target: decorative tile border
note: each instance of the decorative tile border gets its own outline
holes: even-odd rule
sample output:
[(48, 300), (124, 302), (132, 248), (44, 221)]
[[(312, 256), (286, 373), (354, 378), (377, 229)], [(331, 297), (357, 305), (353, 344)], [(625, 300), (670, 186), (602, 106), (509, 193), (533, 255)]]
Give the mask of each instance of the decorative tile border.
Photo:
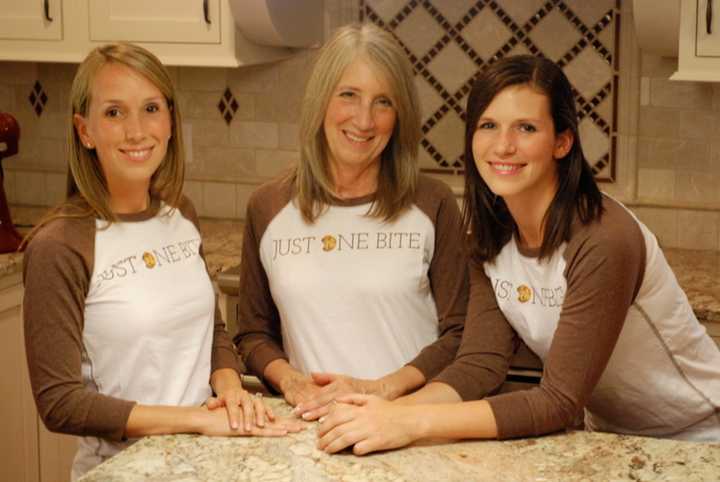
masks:
[[(434, 143), (432, 133), (443, 121), (456, 122), (449, 117), (456, 116), (464, 122), (466, 118), (464, 107), (475, 73), (503, 57), (517, 53), (527, 53), (548, 57), (562, 67), (572, 82), (588, 157), (599, 181), (614, 182), (616, 178), (617, 109), (620, 0), (593, 0), (591, 5), (583, 0), (549, 0), (545, 1), (489, 0), (466, 1), (465, 12), (458, 11), (461, 1), (449, 3), (429, 0), (408, 0), (404, 5), (386, 0), (360, 0), (360, 20), (371, 22), (393, 33), (405, 50), (412, 65), (418, 82), (425, 82), (441, 100), (440, 106), (424, 114), (422, 148), (434, 165), (422, 165), (422, 170), (428, 172), (461, 175), (464, 164), (462, 154), (447, 156), (461, 151), (462, 132), (452, 138), (437, 135)], [(404, 33), (429, 17), (440, 27), (442, 33), (425, 52), (414, 51), (411, 39), (402, 39)], [(480, 26), (470, 24), (479, 16), (489, 12), (508, 37), (492, 54), (484, 56), (477, 50), (497, 42), (497, 32), (483, 31), (484, 38), (468, 35), (468, 28), (476, 29)], [(588, 76), (587, 68), (577, 67), (582, 62), (597, 69)], [(451, 72), (441, 68), (448, 65), (457, 66), (456, 70)], [(568, 44), (560, 53), (555, 52), (563, 43)], [(460, 86), (453, 88), (449, 85), (451, 79)], [(602, 108), (606, 102), (610, 103), (609, 111)], [(474, 72), (467, 72), (470, 64)]]

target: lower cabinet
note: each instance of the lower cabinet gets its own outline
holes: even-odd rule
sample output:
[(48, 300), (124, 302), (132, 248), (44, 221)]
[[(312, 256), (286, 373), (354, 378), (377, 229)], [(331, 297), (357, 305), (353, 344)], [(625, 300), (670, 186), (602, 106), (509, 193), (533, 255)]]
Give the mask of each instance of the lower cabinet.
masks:
[(77, 437), (50, 433), (38, 417), (31, 391), (25, 355), (21, 306), (23, 292), (20, 273), (17, 273), (0, 278), (0, 412), (4, 418), (0, 426), (0, 457), (3, 461), (0, 465), (0, 481), (27, 482), (65, 482), (70, 480), (70, 469), (77, 446)]

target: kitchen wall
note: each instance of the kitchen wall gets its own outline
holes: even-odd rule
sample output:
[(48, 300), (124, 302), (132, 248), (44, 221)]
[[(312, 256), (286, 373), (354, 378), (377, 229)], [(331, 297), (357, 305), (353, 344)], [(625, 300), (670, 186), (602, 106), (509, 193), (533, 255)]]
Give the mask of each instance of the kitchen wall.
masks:
[[(720, 111), (720, 85), (689, 82), (672, 82), (666, 79), (674, 71), (676, 60), (640, 53), (633, 33), (631, 1), (621, 0), (617, 7), (619, 26), (617, 121), (613, 127), (616, 141), (614, 180), (601, 184), (603, 189), (627, 203), (657, 235), (664, 246), (720, 250)], [(186, 189), (203, 216), (242, 219), (247, 198), (258, 183), (273, 176), (298, 159), (297, 122), (304, 81), (311, 65), (314, 51), (303, 51), (290, 59), (270, 65), (233, 69), (172, 67), (170, 71), (178, 85), (189, 148)], [(64, 148), (67, 95), (76, 65), (0, 61), (0, 109), (16, 115), (22, 127), (21, 154), (5, 160), (5, 186), (12, 204), (50, 205), (63, 199), (65, 176)], [(417, 0), (326, 0), (326, 31), (358, 18), (362, 5), (378, 12), (401, 11), (404, 6), (424, 3)], [(447, 141), (456, 129), (447, 129), (440, 123), (428, 138), (445, 154), (457, 151), (457, 139)], [(427, 122), (434, 95), (425, 91), (422, 108)], [(438, 161), (423, 148), (422, 166), (429, 169)], [(577, 10), (588, 3), (583, 1), (566, 0), (558, 3)], [(445, 180), (459, 188), (460, 175), (444, 176)], [(461, 0), (452, 2), (453, 7), (475, 3)], [(450, 3), (434, 2), (447, 13)], [(412, 30), (402, 33), (412, 42)], [(496, 28), (484, 21), (478, 27)], [(422, 43), (422, 36), (415, 35), (415, 42)], [(537, 1), (538, 9), (546, 3)]]
[[(170, 72), (178, 88), (180, 105), (183, 113), (188, 155), (185, 191), (193, 200), (201, 216), (221, 218), (243, 218), (248, 196), (259, 183), (275, 176), (298, 158), (297, 135), (297, 121), (304, 84), (316, 49), (300, 50), (291, 59), (271, 64), (234, 69), (212, 68), (170, 67)], [(23, 62), (0, 62), (0, 111), (8, 111), (16, 117), (21, 127), (20, 154), (4, 160), (6, 190), (11, 204), (36, 205), (52, 205), (63, 200), (65, 189), (65, 146), (68, 94), (77, 65)], [(357, 20), (359, 9), (357, 0), (330, 0), (325, 2), (325, 35), (341, 25)]]

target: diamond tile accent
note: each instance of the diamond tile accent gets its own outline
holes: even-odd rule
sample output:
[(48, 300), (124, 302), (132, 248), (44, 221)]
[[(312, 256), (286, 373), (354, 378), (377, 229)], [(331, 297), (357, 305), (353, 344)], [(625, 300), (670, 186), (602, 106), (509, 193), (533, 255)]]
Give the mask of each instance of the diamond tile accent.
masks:
[(400, 11), (402, 9), (408, 6), (408, 4), (418, 2), (409, 2), (406, 0), (365, 0), (368, 5), (384, 22), (389, 23)]
[(228, 86), (224, 92), (218, 104), (218, 109), (222, 117), (228, 125), (232, 122), (233, 118), (239, 107), (239, 105), (231, 91)]
[(394, 32), (399, 39), (415, 56), (420, 57), (424, 56), (428, 51), (444, 33), (442, 28), (424, 8), (416, 8), (410, 13), (400, 25), (396, 28)]
[(584, 49), (581, 53), (565, 66), (564, 72), (573, 85), (585, 99), (590, 99), (598, 93), (606, 84), (612, 80), (613, 74), (611, 67), (597, 52), (592, 49)]
[(449, 1), (445, 0), (441, 0), (440, 2), (434, 2), (434, 4), (440, 8), (444, 17), (450, 24), (455, 25), (462, 20), (462, 19), (473, 6), (478, 3), (476, 0), (453, 0)]
[(464, 122), (454, 111), (449, 111), (436, 125), (434, 129), (426, 136), (427, 140), (432, 144), (435, 149), (444, 159), (453, 160), (457, 159), (462, 155), (463, 147)]
[(535, 29), (530, 33), (530, 37), (534, 43), (544, 55), (553, 60), (557, 61), (581, 39), (580, 33), (566, 17), (558, 10), (552, 10), (539, 22)]
[(489, 8), (485, 8), (466, 25), (461, 32), (462, 36), (467, 42), (480, 56), (484, 61), (488, 61), (492, 57), (508, 42), (513, 35), (509, 29)]
[(415, 83), (417, 88), (421, 106), (422, 118), (423, 122), (433, 115), (443, 104), (444, 100), (437, 92), (423, 77), (417, 76), (415, 79)]
[(420, 161), (422, 171), (461, 174), (463, 169), (462, 138), (467, 96), (477, 71), (507, 55), (530, 54), (551, 58), (564, 68), (573, 85), (579, 114), (587, 139), (583, 139), (587, 155), (598, 180), (613, 182), (615, 174), (614, 160), (616, 141), (615, 113), (618, 76), (617, 71), (618, 29), (620, 13), (620, 0), (360, 0), (360, 19), (374, 23), (394, 33), (405, 49), (414, 68), (421, 104), (423, 122)]
[(39, 81), (36, 81), (34, 85), (28, 98), (31, 106), (38, 117), (42, 115), (44, 109), (49, 99), (42, 86)]
[(599, 22), (601, 18), (614, 8), (616, 0), (565, 0), (564, 4), (578, 16), (581, 21), (587, 25), (593, 25)]
[(442, 49), (428, 65), (428, 69), (433, 76), (438, 79), (448, 93), (451, 95), (455, 94), (466, 82), (470, 78), (476, 73), (477, 69), (475, 63), (465, 55), (460, 47), (455, 42), (450, 42)]
[(499, 2), (506, 13), (519, 25), (523, 25), (525, 24), (542, 9), (547, 2), (547, 0), (535, 0), (507, 1)]

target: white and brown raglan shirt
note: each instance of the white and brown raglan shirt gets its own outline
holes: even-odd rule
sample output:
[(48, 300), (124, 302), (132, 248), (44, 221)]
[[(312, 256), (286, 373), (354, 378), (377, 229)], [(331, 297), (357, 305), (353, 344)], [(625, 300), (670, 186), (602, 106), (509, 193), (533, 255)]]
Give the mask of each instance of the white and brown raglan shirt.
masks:
[(537, 252), (525, 250), (514, 239), (505, 245), (493, 263), (471, 266), (471, 292), (465, 331), (456, 361), (434, 380), (450, 384), (465, 401), (485, 397), (502, 382), (517, 335), (544, 361), (544, 373), (538, 388), (487, 397), (496, 418), (500, 438), (539, 435), (568, 427), (584, 406), (586, 428), (600, 431), (695, 440), (720, 440), (720, 351), (696, 318), (653, 234), (621, 204), (604, 195), (605, 212), (600, 221), (587, 225), (575, 224), (570, 238), (549, 260), (539, 261)]
[(202, 404), (211, 393), (209, 378), (212, 370), (227, 367), (237, 369), (237, 357), (216, 306), (214, 292), (203, 257), (196, 213), (188, 200), (184, 198), (178, 209), (172, 210), (159, 200), (154, 200), (146, 211), (130, 215), (119, 215), (120, 221), (110, 225), (90, 217), (56, 219), (40, 230), (30, 243), (24, 257), (24, 276), (25, 290), (23, 308), (27, 357), (32, 387), (40, 416), (50, 430), (83, 436), (74, 469), (74, 474), (82, 473), (124, 447), (124, 430), (133, 404), (193, 406)]
[(311, 225), (305, 222), (293, 200), (292, 182), (287, 178), (276, 180), (260, 187), (249, 199), (242, 254), (238, 331), (235, 341), (248, 368), (261, 377), (268, 363), (281, 357), (303, 372), (328, 371), (364, 378), (381, 377), (409, 363), (416, 367), (429, 379), (453, 360), (461, 337), (467, 301), (467, 262), (461, 250), (460, 212), (452, 192), (441, 182), (420, 176), (414, 203), (394, 221), (386, 222), (367, 215), (373, 201), (373, 195), (341, 201), (329, 206)]

